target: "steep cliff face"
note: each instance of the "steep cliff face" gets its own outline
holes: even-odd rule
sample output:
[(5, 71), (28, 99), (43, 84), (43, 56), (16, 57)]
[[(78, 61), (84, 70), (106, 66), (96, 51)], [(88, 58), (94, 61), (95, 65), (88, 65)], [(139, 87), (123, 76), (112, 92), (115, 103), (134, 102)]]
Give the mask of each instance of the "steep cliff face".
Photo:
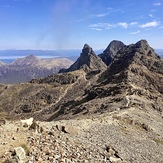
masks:
[(117, 52), (126, 45), (123, 43), (123, 42), (115, 40), (113, 40), (103, 52), (104, 53), (102, 53), (98, 55), (103, 61), (107, 66), (109, 66)]
[(82, 69), (86, 72), (94, 71), (98, 71), (105, 70), (106, 68), (106, 66), (104, 62), (96, 55), (91, 47), (87, 44), (85, 44), (82, 50), (82, 54), (81, 52), (80, 56), (75, 63), (71, 65), (68, 69), (62, 70), (59, 72), (68, 72)]
[[(162, 85), (162, 81), (160, 78), (163, 74), (163, 63), (159, 56), (155, 53), (155, 52), (148, 44), (146, 40), (142, 40), (134, 44), (128, 46), (124, 46), (115, 56), (112, 63), (104, 74), (105, 74), (106, 80), (105, 82), (112, 82), (112, 83), (120, 81), (131, 81), (138, 84), (142, 84), (143, 88), (148, 86), (148, 90), (151, 84), (158, 85), (153, 88), (153, 89), (157, 89), (157, 91), (161, 91), (162, 93), (162, 88), (161, 83)], [(148, 84), (146, 83), (148, 80)]]

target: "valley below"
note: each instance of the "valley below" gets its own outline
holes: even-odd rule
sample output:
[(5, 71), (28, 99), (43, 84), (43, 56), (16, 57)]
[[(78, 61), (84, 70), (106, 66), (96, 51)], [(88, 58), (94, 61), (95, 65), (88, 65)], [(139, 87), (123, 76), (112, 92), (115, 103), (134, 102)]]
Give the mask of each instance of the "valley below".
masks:
[[(41, 78), (35, 78), (27, 82), (16, 84), (0, 84), (0, 90), (0, 159), (3, 163), (8, 162), (8, 163), (17, 162), (21, 163), (46, 162), (91, 162), (128, 163), (132, 162), (155, 163), (163, 162), (163, 61), (148, 44), (146, 40), (141, 40), (134, 44), (126, 45), (119, 41), (113, 40), (101, 54), (96, 55), (91, 47), (87, 44), (85, 44), (79, 57), (76, 62), (72, 63), (70, 67), (60, 69), (58, 74), (49, 75)], [(34, 120), (29, 124), (31, 116)], [(26, 120), (26, 124), (22, 124), (22, 120)]]

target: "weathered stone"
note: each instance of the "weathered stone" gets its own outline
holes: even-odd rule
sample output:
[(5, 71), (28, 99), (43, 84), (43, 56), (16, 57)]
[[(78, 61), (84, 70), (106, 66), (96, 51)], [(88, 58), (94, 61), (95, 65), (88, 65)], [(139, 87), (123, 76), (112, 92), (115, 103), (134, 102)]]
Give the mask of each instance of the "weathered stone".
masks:
[(26, 155), (25, 150), (21, 147), (16, 147), (15, 149), (14, 147), (14, 152), (17, 157), (18, 157), (20, 161), (24, 161), (22, 160), (26, 159)]
[(66, 125), (64, 129), (65, 131), (71, 135), (76, 136), (74, 135), (78, 135), (78, 131), (73, 127), (69, 125)]
[(0, 119), (0, 126), (6, 123), (7, 122), (3, 119)]
[(122, 160), (119, 158), (113, 157), (108, 158), (110, 159), (111, 163), (122, 163)]
[(4, 161), (4, 163), (20, 163), (19, 159), (16, 157), (12, 157), (14, 158), (10, 158)]
[(108, 151), (111, 156), (115, 154), (116, 153), (115, 150), (114, 150), (111, 148), (109, 148), (109, 151)]

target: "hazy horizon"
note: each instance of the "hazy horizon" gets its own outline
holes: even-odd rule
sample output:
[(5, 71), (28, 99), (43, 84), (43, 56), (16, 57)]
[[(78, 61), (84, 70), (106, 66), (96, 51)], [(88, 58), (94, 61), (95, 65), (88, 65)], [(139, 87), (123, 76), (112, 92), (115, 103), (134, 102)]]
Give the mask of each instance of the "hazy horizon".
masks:
[[(24, 50), (14, 50), (8, 49), (10, 50), (0, 50), (0, 60), (4, 62), (5, 63), (10, 63), (19, 58), (23, 58), (32, 54), (33, 55), (34, 55), (41, 59), (59, 58), (67, 58), (73, 61), (77, 61), (75, 60), (79, 57), (82, 50), (50, 50), (28, 50), (30, 49)], [(163, 49), (154, 49), (158, 55), (163, 56)], [(102, 49), (98, 50), (94, 50), (95, 54), (97, 55), (103, 52), (106, 49)]]

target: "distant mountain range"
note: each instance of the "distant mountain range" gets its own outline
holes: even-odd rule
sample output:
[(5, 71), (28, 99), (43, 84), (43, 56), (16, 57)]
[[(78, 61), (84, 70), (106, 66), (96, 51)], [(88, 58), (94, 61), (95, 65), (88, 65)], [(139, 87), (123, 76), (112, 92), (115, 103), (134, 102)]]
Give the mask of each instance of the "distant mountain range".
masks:
[[(78, 56), (82, 55), (82, 53), (86, 53), (80, 50), (0, 50), (0, 83), (6, 83), (7, 84), (21, 83), (21, 82), (25, 82), (35, 78), (45, 77), (49, 75), (55, 74), (59, 72), (68, 72), (79, 68), (81, 63), (85, 63), (85, 69), (87, 69), (89, 71), (92, 70), (92, 65), (93, 67), (96, 65), (96, 72), (99, 69), (98, 66), (101, 66), (101, 64), (103, 65), (102, 67), (104, 68), (107, 65), (108, 66), (112, 61), (117, 52), (124, 46), (126, 46), (121, 41), (116, 41), (116, 40), (112, 41), (105, 50), (95, 50), (93, 55), (94, 57), (92, 57), (90, 58), (91, 55), (89, 55), (88, 58), (85, 58), (84, 60), (81, 60), (81, 57)], [(160, 56), (163, 57), (163, 49), (157, 49), (155, 50)], [(100, 63), (100, 57), (103, 62)], [(89, 62), (90, 61), (91, 65), (89, 65), (89, 63), (86, 63), (86, 62)], [(28, 55), (28, 54), (35, 54), (35, 55)], [(76, 61), (74, 64), (74, 65), (72, 65), (73, 62)], [(96, 59), (95, 58), (99, 59), (97, 61), (95, 61)], [(104, 65), (102, 64), (104, 62), (106, 65)], [(96, 56), (96, 54), (100, 54)], [(58, 57), (61, 57), (61, 58), (58, 58)], [(90, 54), (92, 53), (91, 51)], [(88, 44), (87, 46), (89, 46)], [(85, 48), (83, 48), (84, 50)], [(69, 69), (67, 69), (68, 67)], [(78, 61), (77, 58), (78, 58)]]
[(163, 49), (155, 49), (156, 53), (163, 58)]
[(29, 55), (29, 56), (23, 58), (19, 58), (12, 62), (8, 64), (4, 63), (5, 62), (0, 61), (0, 83), (12, 84), (24, 82), (28, 81), (34, 78), (44, 77), (50, 75), (58, 73), (58, 71), (62, 68), (67, 68), (74, 62), (66, 58), (45, 59), (41, 59), (33, 55)]
[[(79, 56), (81, 52), (81, 50), (16, 50), (12, 49), (10, 50), (0, 50), (0, 60), (6, 63), (9, 63), (13, 61), (18, 58), (22, 58), (27, 56), (31, 54), (32, 54), (40, 58), (40, 59), (55, 58), (59, 58), (59, 57), (63, 58), (67, 58), (73, 61), (77, 61), (76, 60)], [(102, 50), (95, 50), (95, 53), (98, 54), (102, 52)]]

